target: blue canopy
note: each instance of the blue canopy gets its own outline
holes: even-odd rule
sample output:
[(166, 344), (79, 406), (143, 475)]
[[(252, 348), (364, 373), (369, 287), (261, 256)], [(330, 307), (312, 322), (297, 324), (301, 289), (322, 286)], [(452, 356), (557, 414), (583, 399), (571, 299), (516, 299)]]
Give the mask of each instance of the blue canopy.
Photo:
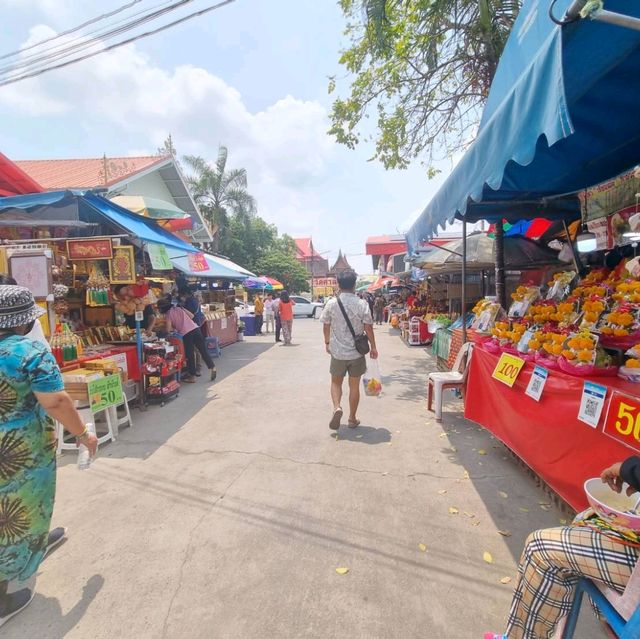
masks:
[(243, 268), (234, 264), (238, 270), (226, 265), (234, 263), (227, 260), (223, 261), (210, 254), (204, 253), (204, 258), (210, 269), (206, 271), (194, 271), (190, 268), (188, 258), (184, 251), (180, 251), (169, 247), (168, 251), (169, 257), (176, 268), (189, 276), (201, 278), (223, 279), (243, 281), (247, 276)]
[(183, 241), (157, 224), (154, 220), (140, 216), (98, 195), (76, 191), (54, 191), (21, 196), (0, 197), (0, 216), (5, 215), (10, 216), (12, 210), (26, 211), (36, 219), (58, 220), (62, 226), (65, 220), (72, 220), (106, 224), (132, 236), (131, 240), (138, 244), (148, 242), (160, 244), (186, 252), (199, 252), (197, 248)]
[[(525, 0), (503, 53), (484, 112), (476, 140), (406, 235), (410, 251), (456, 218), (497, 220), (503, 218), (513, 220), (536, 217), (556, 219), (579, 215), (579, 204), (575, 196), (556, 197), (573, 193), (610, 178), (635, 165), (640, 159), (640, 121), (637, 104), (640, 94), (640, 32), (589, 20), (582, 20), (560, 27), (548, 17), (549, 1)], [(607, 0), (606, 9), (640, 17), (640, 3), (623, 0)], [(558, 0), (553, 10), (556, 17), (562, 18), (571, 0)]]

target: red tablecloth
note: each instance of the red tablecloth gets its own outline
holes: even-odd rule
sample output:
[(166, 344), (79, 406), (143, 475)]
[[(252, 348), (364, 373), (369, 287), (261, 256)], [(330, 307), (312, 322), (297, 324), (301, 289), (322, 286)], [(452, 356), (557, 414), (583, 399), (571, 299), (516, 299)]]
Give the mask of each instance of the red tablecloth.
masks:
[(224, 319), (207, 320), (205, 323), (205, 331), (207, 336), (212, 337), (218, 337), (220, 346), (222, 347), (234, 344), (237, 340), (237, 318), (235, 314), (233, 314)]
[(472, 358), (465, 400), (465, 417), (485, 427), (513, 451), (568, 503), (578, 511), (588, 506), (583, 490), (584, 481), (588, 478), (598, 476), (604, 468), (613, 463), (625, 459), (635, 452), (602, 432), (612, 391), (617, 389), (636, 397), (640, 396), (640, 385), (626, 382), (618, 378), (589, 378), (594, 382), (608, 387), (607, 397), (598, 427), (594, 429), (577, 419), (585, 379), (571, 376), (559, 371), (550, 371), (539, 403), (524, 394), (534, 366), (530, 363), (525, 364), (512, 389), (491, 377), (499, 357), (476, 345)]

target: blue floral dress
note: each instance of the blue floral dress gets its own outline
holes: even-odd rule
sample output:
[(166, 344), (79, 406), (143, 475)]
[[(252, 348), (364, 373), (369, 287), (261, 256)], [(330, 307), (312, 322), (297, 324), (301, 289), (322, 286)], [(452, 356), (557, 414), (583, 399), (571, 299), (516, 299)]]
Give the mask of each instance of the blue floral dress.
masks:
[(54, 503), (56, 474), (56, 436), (53, 422), (36, 400), (34, 392), (56, 392), (65, 389), (61, 374), (53, 355), (41, 344), (17, 335), (1, 335), (0, 340), (0, 581), (17, 579), (25, 580), (35, 573), (44, 556)]

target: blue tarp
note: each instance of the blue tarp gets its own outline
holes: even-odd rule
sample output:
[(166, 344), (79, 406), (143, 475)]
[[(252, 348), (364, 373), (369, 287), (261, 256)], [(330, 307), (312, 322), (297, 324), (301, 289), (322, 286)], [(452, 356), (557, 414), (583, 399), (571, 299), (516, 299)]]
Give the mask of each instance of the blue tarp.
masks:
[[(456, 217), (466, 216), (468, 220), (505, 218), (511, 220), (538, 217), (554, 219), (577, 216), (579, 205), (576, 197), (553, 198), (566, 194), (572, 194), (616, 175), (640, 162), (640, 121), (637, 104), (640, 97), (640, 32), (585, 19), (560, 28), (548, 16), (549, 1), (525, 0), (501, 59), (490, 93), (476, 140), (407, 234), (410, 252)], [(640, 3), (623, 0), (606, 0), (606, 9), (640, 17)], [(570, 4), (570, 0), (557, 0), (553, 14), (560, 19)]]
[(10, 215), (12, 209), (26, 211), (36, 219), (40, 217), (44, 219), (71, 219), (108, 225), (132, 236), (132, 241), (139, 243), (157, 243), (186, 252), (199, 252), (197, 248), (185, 242), (159, 226), (154, 220), (140, 216), (98, 195), (76, 191), (55, 191), (22, 196), (0, 198), (0, 215), (5, 213)]

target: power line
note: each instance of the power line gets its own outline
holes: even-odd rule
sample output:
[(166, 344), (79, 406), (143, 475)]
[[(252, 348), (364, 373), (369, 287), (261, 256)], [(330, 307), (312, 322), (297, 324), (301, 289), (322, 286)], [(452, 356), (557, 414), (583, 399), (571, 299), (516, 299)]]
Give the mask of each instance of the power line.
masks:
[[(31, 72), (39, 66), (41, 67), (52, 62), (68, 57), (74, 53), (79, 53), (107, 40), (122, 34), (190, 3), (195, 0), (179, 0), (167, 6), (157, 5), (164, 8), (154, 8), (155, 10), (137, 19), (118, 27), (103, 32), (99, 35), (91, 39), (77, 38), (72, 42), (80, 41), (76, 44), (67, 43), (32, 55), (11, 65), (0, 68), (0, 74), (5, 75), (21, 69), (26, 70), (32, 67)], [(60, 46), (64, 47), (58, 51), (54, 50)]]
[(65, 36), (77, 32), (85, 27), (113, 16), (132, 7), (143, 0), (133, 0), (127, 4), (117, 8), (110, 12), (95, 17), (77, 26), (40, 41), (29, 46), (0, 56), (0, 59), (4, 59), (20, 55), (26, 51), (27, 51)]
[(166, 30), (172, 27), (226, 6), (237, 0), (223, 0), (223, 1), (196, 12), (189, 14), (155, 29), (132, 37), (114, 44), (110, 45), (99, 51), (92, 52), (80, 57), (35, 71), (26, 73), (19, 76), (15, 76), (0, 82), (0, 87), (15, 83), (23, 80), (41, 75), (50, 71), (66, 67), (81, 61), (85, 60), (126, 45), (136, 41), (156, 34)]

